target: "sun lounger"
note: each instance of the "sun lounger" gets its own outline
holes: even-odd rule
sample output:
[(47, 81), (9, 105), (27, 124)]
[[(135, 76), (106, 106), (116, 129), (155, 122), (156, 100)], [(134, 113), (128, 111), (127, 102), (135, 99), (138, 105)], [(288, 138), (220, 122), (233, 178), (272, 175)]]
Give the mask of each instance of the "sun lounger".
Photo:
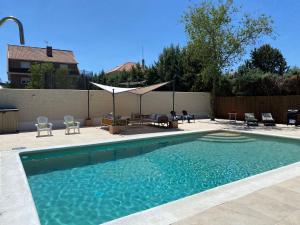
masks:
[(271, 113), (262, 113), (262, 121), (266, 127), (267, 126), (270, 125), (270, 126), (274, 126), (275, 124), (275, 120), (273, 118)]
[(165, 126), (169, 127), (169, 121), (170, 123), (168, 116), (164, 114), (151, 114), (149, 117), (145, 118), (143, 118), (143, 123), (150, 123), (154, 125), (160, 126), (164, 126), (165, 128)]
[(50, 123), (48, 122), (48, 118), (44, 116), (39, 116), (37, 119), (37, 124), (35, 124), (35, 125), (37, 129), (37, 134), (38, 138), (40, 136), (40, 132), (42, 131), (46, 131), (47, 133), (47, 135), (52, 135), (52, 125), (53, 127), (52, 123)]
[(300, 125), (300, 110), (296, 109), (289, 109), (287, 113), (287, 125), (293, 125), (297, 126)]
[(255, 117), (253, 113), (245, 113), (245, 124), (246, 122), (247, 126), (252, 126), (250, 125), (254, 126), (258, 126), (258, 121)]
[(182, 111), (183, 117), (183, 121), (186, 120), (188, 121), (189, 124), (191, 119), (194, 120), (195, 123), (195, 115), (191, 114), (190, 114), (185, 110)]
[(177, 120), (182, 120), (183, 122), (183, 115), (176, 115), (178, 114), (174, 111), (170, 111), (171, 117), (171, 119), (176, 121)]

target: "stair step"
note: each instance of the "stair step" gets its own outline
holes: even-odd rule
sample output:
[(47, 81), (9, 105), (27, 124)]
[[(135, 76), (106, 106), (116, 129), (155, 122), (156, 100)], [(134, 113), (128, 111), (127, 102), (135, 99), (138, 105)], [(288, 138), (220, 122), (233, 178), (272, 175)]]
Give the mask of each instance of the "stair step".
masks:
[(248, 139), (248, 137), (244, 136), (225, 136), (227, 137), (223, 136), (216, 136), (206, 135), (201, 138), (206, 138), (220, 140), (224, 140), (222, 139), (229, 140), (237, 140)]
[(254, 139), (249, 138), (241, 139), (216, 139), (212, 138), (202, 137), (203, 138), (199, 138), (198, 140), (208, 142), (226, 143), (243, 143), (252, 142), (256, 140)]

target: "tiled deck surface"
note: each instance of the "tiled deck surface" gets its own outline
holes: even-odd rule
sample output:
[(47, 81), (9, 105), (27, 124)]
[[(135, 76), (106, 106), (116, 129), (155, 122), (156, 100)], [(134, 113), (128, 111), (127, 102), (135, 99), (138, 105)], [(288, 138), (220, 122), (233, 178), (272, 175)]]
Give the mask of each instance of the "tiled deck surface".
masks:
[(10, 134), (0, 135), (0, 150), (10, 150), (16, 148), (40, 148), (64, 145), (72, 145), (90, 143), (106, 140), (119, 140), (128, 137), (137, 137), (159, 135), (159, 133), (175, 133), (178, 131), (198, 131), (220, 129), (224, 129), (269, 134), (282, 135), (294, 137), (300, 137), (300, 127), (297, 128), (293, 126), (279, 125), (275, 127), (265, 127), (261, 124), (259, 127), (249, 128), (245, 127), (243, 123), (239, 122), (236, 124), (230, 124), (225, 120), (218, 120), (214, 123), (206, 119), (204, 120), (198, 120), (194, 123), (179, 123), (179, 129), (169, 129), (145, 126), (130, 128), (119, 135), (111, 135), (107, 131), (97, 127), (81, 128), (81, 134), (64, 135), (64, 130), (53, 130), (53, 136), (36, 137), (36, 132), (23, 132), (16, 134)]
[(273, 186), (265, 188), (240, 198), (211, 208), (205, 211), (173, 224), (174, 225), (296, 225), (300, 224), (300, 177), (298, 177)]
[[(250, 224), (285, 224), (296, 225), (300, 224), (300, 176), (292, 179), (286, 178), (287, 180), (279, 184), (267, 187), (230, 201), (223, 203), (202, 211), (196, 211), (173, 224), (189, 224), (198, 225), (205, 224), (237, 225)], [(24, 147), (27, 148), (40, 148), (64, 145), (72, 145), (92, 143), (108, 140), (121, 140), (130, 137), (134, 138), (161, 135), (162, 133), (175, 133), (179, 131), (198, 131), (224, 129), (259, 133), (300, 138), (300, 128), (290, 127), (283, 125), (279, 125), (274, 128), (261, 126), (253, 128), (247, 128), (242, 123), (230, 124), (225, 120), (219, 120), (215, 123), (208, 120), (200, 120), (195, 123), (189, 123), (179, 124), (179, 129), (174, 130), (149, 127), (142, 127), (132, 128), (119, 135), (110, 135), (107, 131), (94, 127), (81, 129), (81, 134), (69, 135), (65, 135), (63, 130), (54, 130), (53, 136), (36, 138), (36, 132), (27, 132), (16, 134), (0, 135), (0, 150), (7, 155), (11, 149)], [(0, 193), (5, 184), (5, 180), (0, 179)], [(0, 200), (0, 225), (9, 225), (1, 222), (1, 208), (4, 208)], [(158, 221), (155, 223), (149, 223), (146, 220), (144, 224), (165, 224)]]
[(220, 129), (225, 126), (221, 124), (203, 123), (196, 121), (196, 123), (180, 123), (178, 129), (171, 129), (161, 128), (149, 126), (140, 126), (130, 127), (118, 135), (114, 135), (110, 134), (107, 130), (102, 129), (99, 127), (85, 127), (80, 129), (81, 133), (79, 134), (74, 134), (66, 135), (64, 130), (53, 130), (53, 136), (36, 137), (36, 132), (23, 132), (16, 134), (10, 134), (0, 135), (0, 150), (9, 150), (17, 148), (41, 148), (54, 146), (67, 145), (71, 145), (91, 143), (107, 140), (118, 140), (130, 137), (134, 138), (134, 137), (138, 138), (146, 135), (149, 136), (158, 135), (161, 133), (175, 133), (178, 131), (208, 130), (211, 129)]

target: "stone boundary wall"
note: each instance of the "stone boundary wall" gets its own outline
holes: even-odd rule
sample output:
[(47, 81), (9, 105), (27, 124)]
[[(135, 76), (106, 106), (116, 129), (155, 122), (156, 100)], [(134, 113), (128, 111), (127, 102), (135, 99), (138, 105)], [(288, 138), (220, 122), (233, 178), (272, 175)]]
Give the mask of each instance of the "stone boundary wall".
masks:
[[(63, 117), (68, 114), (72, 115), (83, 124), (84, 120), (88, 117), (88, 91), (84, 90), (41, 89), (0, 89), (0, 107), (5, 106), (13, 106), (19, 109), (19, 130), (23, 131), (35, 129), (35, 121), (38, 116), (47, 116), (54, 125), (54, 129), (63, 127)], [(175, 109), (179, 114), (184, 109), (191, 113), (197, 114), (201, 117), (207, 117), (210, 110), (210, 94), (202, 92), (175, 92)], [(172, 108), (172, 92), (150, 92), (142, 97), (142, 114), (161, 113), (168, 114)], [(90, 117), (94, 120), (95, 124), (99, 125), (102, 116), (112, 111), (112, 95), (102, 90), (90, 90)], [(116, 94), (116, 114), (124, 116), (129, 116), (133, 113), (139, 113), (139, 96), (128, 93)]]

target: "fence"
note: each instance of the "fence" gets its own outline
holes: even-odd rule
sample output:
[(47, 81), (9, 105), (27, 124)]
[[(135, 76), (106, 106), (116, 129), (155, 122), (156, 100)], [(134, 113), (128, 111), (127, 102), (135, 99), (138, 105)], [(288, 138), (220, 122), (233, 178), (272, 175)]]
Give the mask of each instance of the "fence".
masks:
[(300, 109), (300, 95), (294, 95), (290, 96), (249, 96), (227, 97), (216, 97), (216, 118), (228, 118), (228, 112), (237, 112), (237, 119), (244, 120), (244, 113), (253, 112), (257, 118), (261, 119), (261, 113), (268, 112), (272, 113), (273, 116), (277, 123), (287, 123), (287, 109)]
[[(42, 115), (47, 116), (56, 128), (63, 127), (62, 123), (64, 115), (70, 114), (83, 123), (88, 115), (88, 91), (84, 90), (36, 89), (0, 89), (0, 106), (16, 106), (19, 110), (19, 130), (30, 130), (35, 128), (34, 124), (37, 117)], [(210, 94), (202, 92), (176, 92), (175, 97), (175, 110), (180, 112), (184, 109), (190, 112), (199, 114), (206, 117), (210, 110), (210, 103), (209, 105)], [(169, 114), (172, 109), (172, 92), (150, 92), (142, 97), (142, 114), (161, 113)], [(97, 125), (102, 116), (112, 111), (112, 95), (102, 90), (90, 90), (90, 116)], [(139, 97), (133, 94), (127, 93), (116, 95), (116, 114), (124, 116), (129, 116), (133, 113), (139, 112)]]

